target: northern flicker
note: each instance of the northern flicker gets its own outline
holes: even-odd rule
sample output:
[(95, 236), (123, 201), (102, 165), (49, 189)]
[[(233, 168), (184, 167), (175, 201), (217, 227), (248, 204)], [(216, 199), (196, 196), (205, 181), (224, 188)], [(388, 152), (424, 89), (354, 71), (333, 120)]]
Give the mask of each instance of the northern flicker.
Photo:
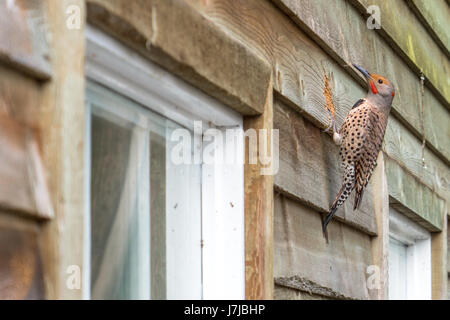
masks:
[(349, 196), (354, 188), (356, 193), (354, 204), (354, 211), (358, 208), (362, 200), (364, 189), (367, 185), (374, 169), (376, 167), (378, 154), (381, 148), (387, 124), (388, 117), (395, 94), (394, 87), (391, 82), (382, 76), (376, 74), (372, 74), (363, 68), (357, 65), (353, 65), (358, 71), (362, 73), (367, 80), (369, 89), (365, 98), (358, 100), (347, 115), (340, 130), (337, 132), (334, 116), (331, 115), (331, 125), (326, 131), (333, 127), (333, 139), (336, 144), (340, 145), (340, 154), (344, 173), (342, 185), (322, 225), (324, 234), (328, 224), (337, 210)]

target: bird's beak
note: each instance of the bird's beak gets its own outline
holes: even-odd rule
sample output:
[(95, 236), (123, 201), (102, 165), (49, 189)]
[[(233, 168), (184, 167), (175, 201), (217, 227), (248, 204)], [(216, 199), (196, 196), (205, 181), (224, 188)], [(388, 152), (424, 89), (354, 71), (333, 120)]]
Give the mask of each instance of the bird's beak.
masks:
[(372, 79), (372, 77), (368, 71), (362, 67), (358, 65), (354, 64), (353, 65), (356, 69), (362, 73), (367, 80)]

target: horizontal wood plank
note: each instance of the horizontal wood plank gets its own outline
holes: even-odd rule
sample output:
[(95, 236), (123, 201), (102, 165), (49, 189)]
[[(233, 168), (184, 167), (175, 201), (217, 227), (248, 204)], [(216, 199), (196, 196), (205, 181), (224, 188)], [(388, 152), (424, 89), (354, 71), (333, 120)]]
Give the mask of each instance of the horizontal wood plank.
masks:
[(345, 225), (335, 221), (328, 226), (329, 243), (327, 244), (321, 230), (321, 219), (319, 214), (313, 210), (280, 194), (275, 194), (274, 220), (275, 234), (274, 247), (274, 273), (275, 279), (306, 279), (312, 282), (316, 288), (328, 288), (330, 292), (354, 299), (368, 299), (372, 297), (366, 285), (366, 276), (367, 267), (373, 264), (371, 253), (371, 241), (369, 236)]
[(4, 113), (0, 113), (0, 207), (6, 210), (16, 211), (39, 218), (49, 218), (53, 217), (53, 211), (48, 192), (46, 180), (46, 173), (42, 161), (36, 138), (36, 134), (30, 129), (23, 126)]
[(444, 0), (436, 1), (412, 0), (405, 0), (410, 7), (436, 42), (448, 56), (450, 53), (450, 38), (447, 31), (450, 30), (450, 22), (449, 18), (450, 14), (450, 7)]
[(388, 185), (390, 196), (390, 205), (427, 229), (432, 232), (437, 232), (443, 230), (443, 217), (445, 213), (445, 200), (436, 195), (431, 189), (421, 184), (418, 180), (408, 173), (392, 159), (386, 158), (386, 170)]
[[(450, 173), (449, 166), (445, 163), (426, 147), (423, 150), (422, 144), (403, 124), (394, 117), (390, 116), (383, 146), (383, 150), (389, 158), (394, 160), (420, 183), (425, 185), (435, 193), (439, 195), (444, 199), (450, 191)], [(402, 192), (402, 189), (395, 189), (395, 186), (390, 185), (389, 192)]]
[(0, 14), (2, 18), (0, 20), (0, 60), (10, 65), (18, 68), (22, 71), (38, 79), (47, 80), (51, 77), (50, 53), (48, 43), (49, 36), (47, 28), (46, 13), (46, 1), (28, 1), (0, 1)]

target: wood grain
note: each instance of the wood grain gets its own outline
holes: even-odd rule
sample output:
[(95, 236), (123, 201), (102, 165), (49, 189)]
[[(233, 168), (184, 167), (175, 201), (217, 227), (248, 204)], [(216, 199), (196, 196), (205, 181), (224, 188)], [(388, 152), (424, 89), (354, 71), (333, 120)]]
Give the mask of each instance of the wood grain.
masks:
[(442, 221), (443, 228), (442, 232), (432, 234), (431, 243), (431, 250), (432, 260), (431, 264), (432, 270), (432, 300), (447, 300), (447, 281), (448, 277), (447, 268), (447, 244), (448, 225), (447, 216), (444, 214), (442, 217), (443, 223)]
[(394, 161), (389, 158), (385, 159), (386, 165), (387, 178), (389, 189), (390, 202), (391, 206), (407, 216), (412, 220), (418, 223), (431, 232), (438, 232), (443, 230), (442, 217), (445, 213), (445, 200), (441, 198), (430, 189), (422, 184)]
[[(258, 157), (258, 150), (249, 146), (249, 140), (246, 138), (245, 151), (244, 179), (245, 205), (244, 203), (245, 220), (245, 257), (246, 299), (252, 300), (257, 299), (273, 299), (273, 265), (274, 261), (273, 248), (273, 175), (262, 175), (260, 170), (264, 167), (258, 160), (258, 164), (250, 164), (249, 160), (250, 156), (250, 152), (254, 152), (251, 157)], [(269, 131), (273, 128), (273, 88), (271, 84), (267, 89), (267, 97), (264, 113), (260, 116), (244, 118), (244, 130), (252, 129), (256, 130), (265, 129)], [(268, 146), (272, 143), (269, 135)], [(272, 154), (272, 149), (269, 154)]]
[(448, 18), (450, 15), (450, 6), (443, 1), (434, 1), (412, 0), (405, 0), (417, 17), (427, 30), (436, 43), (440, 46), (442, 51), (448, 55), (450, 54), (450, 38), (447, 31), (450, 30), (450, 23)]
[(389, 262), (388, 258), (389, 252), (389, 196), (387, 179), (385, 165), (384, 154), (380, 153), (377, 160), (378, 164), (374, 171), (372, 179), (373, 193), (372, 191), (374, 206), (374, 213), (376, 221), (377, 231), (377, 236), (371, 239), (373, 265), (379, 267), (379, 282), (377, 286), (376, 282), (374, 288), (370, 289), (373, 293), (373, 296), (380, 300), (384, 300), (388, 299), (389, 271)]
[[(53, 31), (52, 36), (53, 40), (51, 49), (55, 63), (51, 81), (41, 84), (40, 91), (39, 108), (31, 112), (38, 126), (42, 143), (42, 155), (44, 163), (49, 170), (49, 188), (55, 213), (55, 219), (43, 225), (40, 244), (41, 248), (47, 299), (82, 299), (84, 290), (90, 289), (82, 286), (81, 290), (71, 290), (66, 286), (67, 274), (67, 268), (72, 265), (84, 267), (84, 224), (86, 204), (85, 193), (85, 135), (86, 131), (85, 102), (85, 78), (84, 71), (85, 49), (85, 32), (83, 23), (80, 30), (70, 30), (66, 28), (66, 1), (54, 0), (48, 0), (48, 22)], [(70, 1), (70, 5), (78, 5), (83, 13), (85, 9), (84, 1), (80, 0)], [(85, 270), (81, 269), (83, 275)]]

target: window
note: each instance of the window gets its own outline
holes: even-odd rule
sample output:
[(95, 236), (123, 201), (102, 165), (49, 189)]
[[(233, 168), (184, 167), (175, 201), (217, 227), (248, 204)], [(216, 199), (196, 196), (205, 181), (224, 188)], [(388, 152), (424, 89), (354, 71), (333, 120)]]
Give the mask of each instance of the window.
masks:
[(431, 299), (431, 237), (428, 231), (391, 207), (389, 221), (389, 286), (389, 298), (394, 300), (415, 299)]
[[(84, 282), (89, 289), (85, 298), (100, 299), (244, 299), (244, 267), (243, 148), (242, 116), (153, 64), (94, 28), (89, 27), (87, 31), (88, 46), (86, 68), (87, 78), (88, 135), (90, 143), (87, 161), (90, 172), (87, 181), (89, 189), (87, 215), (86, 257), (88, 274)], [(204, 159), (207, 155), (235, 157), (239, 161), (206, 163)], [(232, 143), (227, 140), (229, 128), (233, 129)], [(223, 137), (224, 143), (212, 144)]]

